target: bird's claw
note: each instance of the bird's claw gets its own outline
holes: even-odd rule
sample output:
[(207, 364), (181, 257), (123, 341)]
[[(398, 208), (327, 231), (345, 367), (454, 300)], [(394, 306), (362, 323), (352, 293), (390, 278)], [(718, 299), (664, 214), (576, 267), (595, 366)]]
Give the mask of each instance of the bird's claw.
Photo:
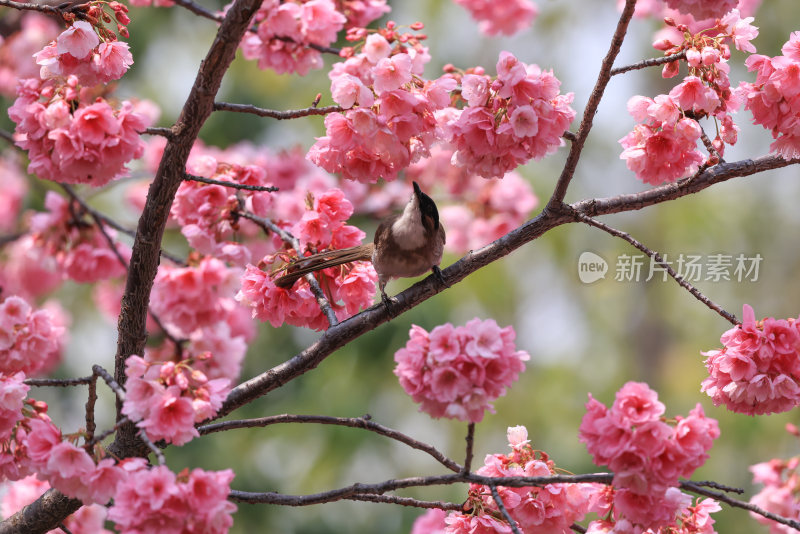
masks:
[(432, 266), (432, 271), (434, 276), (440, 284), (442, 284), (445, 288), (449, 288), (450, 286), (446, 281), (440, 268), (436, 265)]

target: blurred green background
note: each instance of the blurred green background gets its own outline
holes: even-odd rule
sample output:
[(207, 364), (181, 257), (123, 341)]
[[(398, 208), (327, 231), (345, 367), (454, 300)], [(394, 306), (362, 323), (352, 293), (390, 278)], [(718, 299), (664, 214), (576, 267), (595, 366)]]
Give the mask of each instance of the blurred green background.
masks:
[[(692, 477), (745, 488), (752, 494), (748, 465), (798, 453), (798, 443), (783, 430), (786, 422), (800, 423), (796, 412), (757, 418), (730, 414), (699, 391), (705, 370), (700, 352), (718, 347), (720, 334), (730, 325), (670, 280), (615, 281), (617, 258), (640, 253), (622, 241), (581, 224), (556, 229), (332, 355), (316, 369), (233, 414), (235, 419), (289, 413), (354, 417), (369, 413), (376, 421), (430, 443), (461, 463), (467, 425), (422, 415), (392, 374), (394, 352), (405, 344), (412, 323), (429, 329), (448, 321), (458, 324), (477, 316), (516, 326), (518, 347), (532, 354), (525, 373), (477, 428), (475, 448), (477, 466), (488, 453), (507, 452), (505, 427), (525, 424), (535, 446), (548, 452), (561, 468), (576, 473), (599, 471), (576, 438), (588, 391), (607, 405), (626, 380), (647, 381), (667, 406), (667, 415), (685, 414), (699, 402), (719, 422), (722, 434), (705, 466)], [(673, 260), (680, 254), (763, 256), (757, 281), (699, 281), (697, 285), (708, 297), (740, 317), (742, 302), (753, 305), (757, 316), (792, 317), (800, 313), (800, 282), (794, 280), (800, 258), (797, 245), (799, 184), (797, 167), (790, 168), (723, 183), (694, 196), (644, 210), (602, 218)], [(358, 482), (440, 473), (444, 470), (424, 454), (362, 430), (316, 425), (282, 425), (215, 434), (166, 451), (169, 467), (235, 468), (234, 489), (306, 495)], [(489, 39), (478, 35), (476, 22), (450, 0), (392, 2), (391, 19), (403, 24), (424, 21), (433, 60), (425, 73), (434, 78), (446, 62), (461, 67), (483, 65), (492, 74), (499, 50), (510, 50), (523, 61), (551, 69), (562, 82), (562, 92), (575, 92), (576, 128), (618, 17), (613, 2), (539, 0), (540, 14), (532, 29), (513, 38)], [(136, 63), (120, 85), (120, 95), (147, 97), (163, 107), (161, 125), (169, 125), (177, 116), (201, 60), (213, 38), (215, 25), (180, 8), (131, 8), (131, 45)], [(613, 78), (567, 197), (569, 201), (645, 190), (619, 158), (618, 140), (633, 127), (624, 105), (635, 93), (651, 96), (669, 91), (675, 80), (662, 80), (657, 68)], [(419, 510), (390, 505), (341, 502), (304, 508), (240, 505), (232, 532), (331, 533), (407, 533)], [(319, 91), (323, 105), (331, 103), (326, 70), (301, 77), (263, 72), (239, 57), (227, 75), (219, 100), (283, 109), (307, 107)], [(200, 133), (205, 143), (223, 146), (245, 139), (274, 150), (299, 144), (307, 149), (323, 131), (321, 117), (279, 122), (241, 114), (215, 113)], [(91, 310), (88, 289), (71, 285), (60, 292), (75, 317), (70, 353), (62, 375), (87, 374), (91, 361), (111, 368), (115, 345), (115, 329)], [(265, 325), (249, 351), (242, 378), (249, 378), (289, 358), (316, 339), (319, 334), (290, 327), (275, 330)], [(755, 18), (762, 34), (754, 41), (759, 53), (775, 56), (800, 21), (800, 5), (794, 0), (766, 0)], [(771, 140), (769, 133), (750, 124), (749, 112), (739, 113), (740, 142), (725, 154), (728, 161), (764, 155)], [(617, 65), (658, 55), (649, 45), (658, 24), (651, 20), (634, 20)], [(520, 168), (544, 203), (556, 181), (567, 150)], [(37, 391), (37, 396), (50, 400), (53, 418), (82, 427), (82, 402), (71, 392)], [(715, 516), (719, 533), (766, 532), (742, 511), (726, 508)], [(577, 273), (578, 256), (588, 250), (609, 262), (607, 278), (591, 284), (580, 283)], [(465, 486), (408, 490), (397, 494), (432, 500), (464, 501)], [(742, 55), (734, 51), (731, 83), (754, 79), (741, 65)], [(100, 417), (109, 424), (111, 401), (104, 391)], [(389, 292), (398, 292), (412, 281), (391, 282)], [(97, 200), (112, 205), (114, 193)], [(223, 5), (204, 2), (205, 7), (218, 10)]]

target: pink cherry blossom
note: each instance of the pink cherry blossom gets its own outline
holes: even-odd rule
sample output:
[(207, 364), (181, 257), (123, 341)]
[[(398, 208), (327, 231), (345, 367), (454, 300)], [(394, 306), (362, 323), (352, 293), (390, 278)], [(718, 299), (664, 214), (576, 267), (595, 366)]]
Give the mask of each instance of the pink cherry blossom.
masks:
[[(569, 532), (572, 524), (582, 519), (589, 511), (601, 486), (593, 484), (563, 484), (557, 483), (534, 487), (498, 487), (497, 491), (509, 515), (514, 519), (516, 528), (524, 533), (547, 532)], [(421, 534), (442, 532), (453, 533), (498, 532), (512, 532), (508, 523), (499, 521), (499, 510), (488, 487), (471, 483), (466, 507), (472, 510), (471, 514), (452, 512), (442, 519), (442, 514), (430, 512), (417, 520), (413, 532)], [(533, 476), (546, 477), (556, 473), (555, 464), (544, 451), (537, 451), (526, 441), (519, 441), (520, 436), (528, 437), (525, 427), (516, 427), (508, 431), (512, 452), (506, 455), (500, 454), (487, 455), (482, 466), (475, 474), (491, 477)]]
[(681, 13), (692, 15), (695, 19), (700, 20), (714, 18), (721, 18), (732, 9), (736, 7), (738, 0), (664, 0), (669, 7), (675, 9)]
[(663, 421), (664, 407), (658, 400), (656, 393), (643, 383), (628, 382), (617, 392), (614, 404), (609, 409), (590, 396), (580, 428), (580, 440), (585, 443), (596, 464), (609, 466), (614, 472), (614, 493), (608, 497), (613, 504), (615, 512), (615, 521), (622, 518), (644, 529), (673, 525), (683, 509), (689, 506), (688, 498), (677, 489), (679, 477), (688, 477), (705, 462), (713, 442), (720, 434), (717, 421), (706, 417), (699, 403), (686, 418), (677, 415), (674, 426)]
[(92, 26), (89, 22), (78, 20), (73, 23), (70, 27), (59, 35), (56, 41), (58, 53), (63, 54), (67, 53), (78, 59), (86, 58), (93, 49), (100, 44), (100, 39)]
[(121, 532), (202, 532), (210, 534), (224, 534), (232, 526), (231, 514), (236, 511), (236, 506), (227, 500), (233, 475), (231, 470), (215, 472), (195, 469), (188, 473), (184, 472), (177, 476), (165, 466), (159, 466), (148, 469), (140, 465), (120, 484), (114, 499), (114, 505), (109, 510), (109, 517)]
[(25, 376), (23, 372), (17, 372), (12, 374), (0, 373), (0, 441), (8, 439), (16, 423), (24, 416), (22, 414), (23, 402), (30, 387), (23, 383)]
[(787, 411), (800, 404), (800, 365), (796, 364), (800, 349), (800, 332), (797, 319), (777, 320), (770, 317), (756, 322), (752, 307), (744, 304), (743, 323), (722, 334), (723, 349), (705, 352), (707, 369), (710, 375), (702, 382), (702, 390), (712, 397), (715, 405), (725, 404), (732, 411), (750, 414), (765, 414)]
[(61, 325), (56, 325), (50, 312), (44, 309), (34, 310), (23, 298), (11, 296), (0, 302), (0, 372), (13, 374), (20, 371), (28, 375), (36, 374), (52, 359), (57, 359), (62, 346), (61, 338), (65, 330)]
[(454, 0), (459, 4), (468, 9), (474, 19), (478, 20), (481, 33), (491, 36), (500, 34), (507, 35), (513, 35), (528, 28), (538, 14), (538, 7), (529, 0), (503, 0), (499, 2), (494, 2), (487, 0)]
[(418, 326), (413, 326), (408, 343), (395, 354), (396, 365), (394, 372), (398, 377), (401, 385), (414, 401), (421, 404), (421, 410), (436, 418), (445, 417), (474, 422), (482, 420), (485, 410), (492, 409), (491, 401), (502, 395), (524, 368), (524, 362), (530, 358), (526, 352), (516, 350), (514, 343), (515, 332), (511, 326), (500, 329), (493, 320), (482, 321), (475, 319), (460, 327), (454, 327), (448, 323), (433, 329), (430, 334)]

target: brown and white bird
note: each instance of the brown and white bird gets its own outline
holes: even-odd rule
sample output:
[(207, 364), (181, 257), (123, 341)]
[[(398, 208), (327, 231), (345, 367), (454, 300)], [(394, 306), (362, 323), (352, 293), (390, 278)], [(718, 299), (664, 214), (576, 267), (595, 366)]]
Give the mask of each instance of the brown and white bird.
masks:
[(282, 288), (290, 288), (296, 280), (308, 273), (356, 261), (371, 261), (378, 275), (379, 288), (384, 302), (389, 300), (385, 292), (385, 287), (388, 281), (395, 278), (419, 276), (430, 270), (444, 283), (439, 266), (441, 261), (446, 237), (445, 232), (439, 221), (438, 210), (433, 200), (420, 189), (417, 183), (413, 181), (413, 193), (402, 213), (389, 216), (381, 221), (375, 233), (374, 242), (344, 249), (327, 251), (302, 258), (288, 267), (286, 274), (276, 279), (275, 284)]

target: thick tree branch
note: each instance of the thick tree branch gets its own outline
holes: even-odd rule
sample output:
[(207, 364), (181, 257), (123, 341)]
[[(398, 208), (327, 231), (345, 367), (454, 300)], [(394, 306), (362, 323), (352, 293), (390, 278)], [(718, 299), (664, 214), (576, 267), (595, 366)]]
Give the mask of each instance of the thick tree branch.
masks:
[[(483, 248), (471, 252), (441, 272), (448, 287), (481, 268), (508, 255), (515, 250), (539, 237), (547, 231), (563, 224), (575, 221), (575, 211), (588, 217), (637, 210), (698, 192), (715, 184), (735, 178), (799, 163), (800, 160), (785, 160), (778, 156), (765, 156), (757, 159), (720, 164), (705, 170), (694, 177), (641, 192), (605, 198), (583, 200), (567, 207), (562, 204), (551, 206), (534, 218)], [(346, 344), (446, 289), (434, 276), (429, 276), (396, 296), (391, 313), (380, 303), (326, 330), (317, 341), (289, 360), (233, 388), (217, 416), (219, 418), (311, 370), (332, 353)]]
[[(261, 0), (235, 0), (221, 24), (215, 39), (201, 65), (189, 96), (167, 142), (158, 170), (149, 191), (146, 203), (138, 224), (118, 325), (118, 342), (115, 360), (115, 380), (122, 385), (125, 381), (124, 366), (127, 356), (143, 353), (146, 339), (146, 321), (150, 293), (159, 264), (162, 238), (171, 206), (178, 187), (182, 181), (189, 153), (201, 128), (213, 110), (214, 101), (223, 77), (234, 57), (239, 44), (254, 14), (261, 4)], [(80, 501), (68, 498), (52, 489), (44, 496), (0, 524), (0, 534), (11, 532), (30, 534), (45, 532), (54, 528), (65, 518), (80, 507)], [(120, 427), (108, 450), (117, 457), (144, 456), (148, 449), (138, 436), (136, 427), (130, 423)], [(122, 403), (117, 400), (118, 419)]]

